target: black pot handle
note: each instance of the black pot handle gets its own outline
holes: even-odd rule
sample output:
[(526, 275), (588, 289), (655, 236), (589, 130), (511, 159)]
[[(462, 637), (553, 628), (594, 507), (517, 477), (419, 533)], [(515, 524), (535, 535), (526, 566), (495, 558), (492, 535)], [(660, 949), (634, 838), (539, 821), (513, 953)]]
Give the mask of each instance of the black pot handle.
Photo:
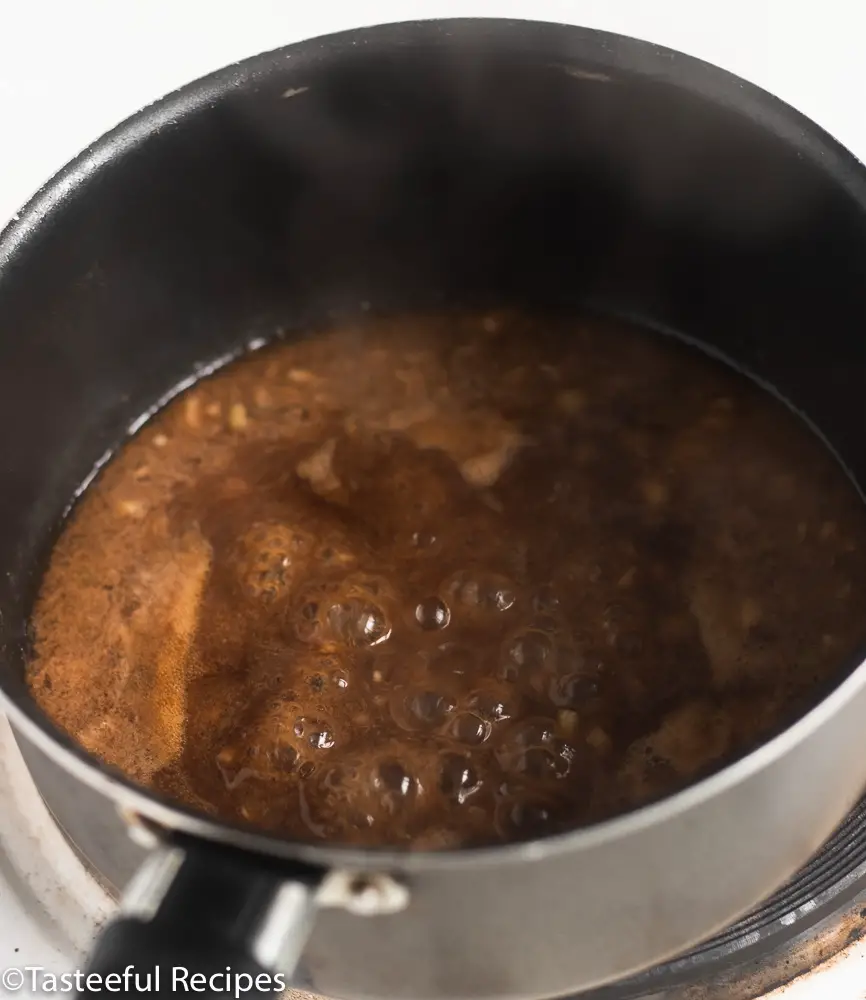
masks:
[(288, 864), (278, 866), (238, 851), (195, 841), (161, 847), (148, 857), (124, 894), (120, 916), (100, 934), (80, 981), (82, 999), (95, 993), (136, 993), (147, 987), (148, 993), (181, 993), (201, 997), (279, 998), (296, 966), (308, 936), (316, 904), (314, 897), (325, 872)]

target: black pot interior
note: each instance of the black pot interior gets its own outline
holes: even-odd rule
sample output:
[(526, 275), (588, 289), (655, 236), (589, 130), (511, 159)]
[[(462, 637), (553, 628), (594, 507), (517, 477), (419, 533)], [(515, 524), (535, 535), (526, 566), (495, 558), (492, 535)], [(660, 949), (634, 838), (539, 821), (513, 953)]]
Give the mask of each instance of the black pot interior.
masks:
[(99, 459), (122, 439), (131, 422), (201, 364), (224, 356), (255, 338), (303, 330), (371, 304), (375, 310), (505, 304), (572, 309), (590, 305), (694, 338), (771, 385), (814, 422), (859, 483), (866, 483), (866, 188), (857, 163), (820, 131), (775, 100), (704, 64), (630, 40), (560, 26), (478, 21), (392, 26), (302, 44), (229, 69), (149, 110), (99, 144), (41, 195), (0, 243), (0, 612), (4, 640), (3, 687), (26, 703), (22, 666), (27, 614), (47, 547), (72, 496)]

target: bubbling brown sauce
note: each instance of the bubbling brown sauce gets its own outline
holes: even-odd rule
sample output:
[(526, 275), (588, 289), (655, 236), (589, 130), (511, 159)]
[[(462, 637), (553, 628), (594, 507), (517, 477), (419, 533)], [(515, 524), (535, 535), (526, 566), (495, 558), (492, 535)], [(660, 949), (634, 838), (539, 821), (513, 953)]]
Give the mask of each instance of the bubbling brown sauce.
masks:
[(56, 545), (35, 610), (35, 654), (28, 671), (32, 693), (49, 715), (92, 753), (139, 781), (220, 818), (248, 823), (287, 838), (433, 849), (530, 837), (600, 820), (670, 793), (753, 746), (816, 699), (818, 689), (858, 652), (866, 637), (866, 513), (853, 486), (816, 438), (786, 408), (743, 378), (674, 341), (604, 322), (505, 314), (372, 319), (258, 352), (185, 391), (132, 438), (84, 494)]

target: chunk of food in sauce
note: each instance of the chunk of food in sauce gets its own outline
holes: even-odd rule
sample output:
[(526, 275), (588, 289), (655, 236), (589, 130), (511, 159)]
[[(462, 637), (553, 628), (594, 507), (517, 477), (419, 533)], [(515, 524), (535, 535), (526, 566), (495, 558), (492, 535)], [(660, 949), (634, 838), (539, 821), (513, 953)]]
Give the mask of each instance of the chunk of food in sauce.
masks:
[(36, 641), (27, 679), (42, 708), (91, 752), (145, 784), (209, 813), (290, 838), (431, 850), (531, 837), (592, 823), (675, 791), (750, 749), (810, 705), (820, 687), (862, 652), (866, 638), (866, 513), (852, 485), (804, 424), (745, 379), (673, 341), (607, 322), (504, 313), (374, 319), (261, 351), (200, 382), (166, 407), (104, 468), (76, 506), (55, 548), (33, 616)]

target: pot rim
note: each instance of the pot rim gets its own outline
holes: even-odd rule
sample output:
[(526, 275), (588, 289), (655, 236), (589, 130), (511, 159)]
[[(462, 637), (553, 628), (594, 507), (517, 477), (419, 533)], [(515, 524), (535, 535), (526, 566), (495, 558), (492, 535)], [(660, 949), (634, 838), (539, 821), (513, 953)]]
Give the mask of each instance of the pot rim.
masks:
[[(847, 192), (866, 218), (866, 170), (857, 158), (820, 127), (775, 96), (714, 65), (656, 44), (613, 33), (552, 22), (489, 18), (458, 18), (405, 21), (359, 28), (305, 40), (236, 62), (187, 84), (143, 108), (95, 141), (44, 184), (0, 233), (0, 279), (51, 215), (113, 161), (157, 131), (178, 125), (185, 116), (233, 91), (285, 70), (287, 59), (293, 76), (318, 65), (332, 63), (346, 56), (417, 47), (433, 50), (457, 44), (505, 53), (535, 55), (570, 75), (609, 82), (617, 71), (679, 86), (748, 117), (819, 163)], [(131, 819), (137, 814), (159, 826), (277, 858), (296, 859), (330, 868), (413, 872), (529, 862), (554, 855), (591, 850), (601, 843), (624, 839), (682, 814), (765, 769), (831, 721), (841, 708), (866, 685), (866, 663), (861, 663), (803, 717), (743, 757), (672, 795), (596, 824), (526, 842), (435, 852), (365, 849), (291, 841), (218, 820), (152, 793), (93, 757), (49, 720), (30, 697), (19, 700), (0, 675), (0, 707), (9, 717), (13, 727), (77, 779), (114, 799), (123, 815)]]

